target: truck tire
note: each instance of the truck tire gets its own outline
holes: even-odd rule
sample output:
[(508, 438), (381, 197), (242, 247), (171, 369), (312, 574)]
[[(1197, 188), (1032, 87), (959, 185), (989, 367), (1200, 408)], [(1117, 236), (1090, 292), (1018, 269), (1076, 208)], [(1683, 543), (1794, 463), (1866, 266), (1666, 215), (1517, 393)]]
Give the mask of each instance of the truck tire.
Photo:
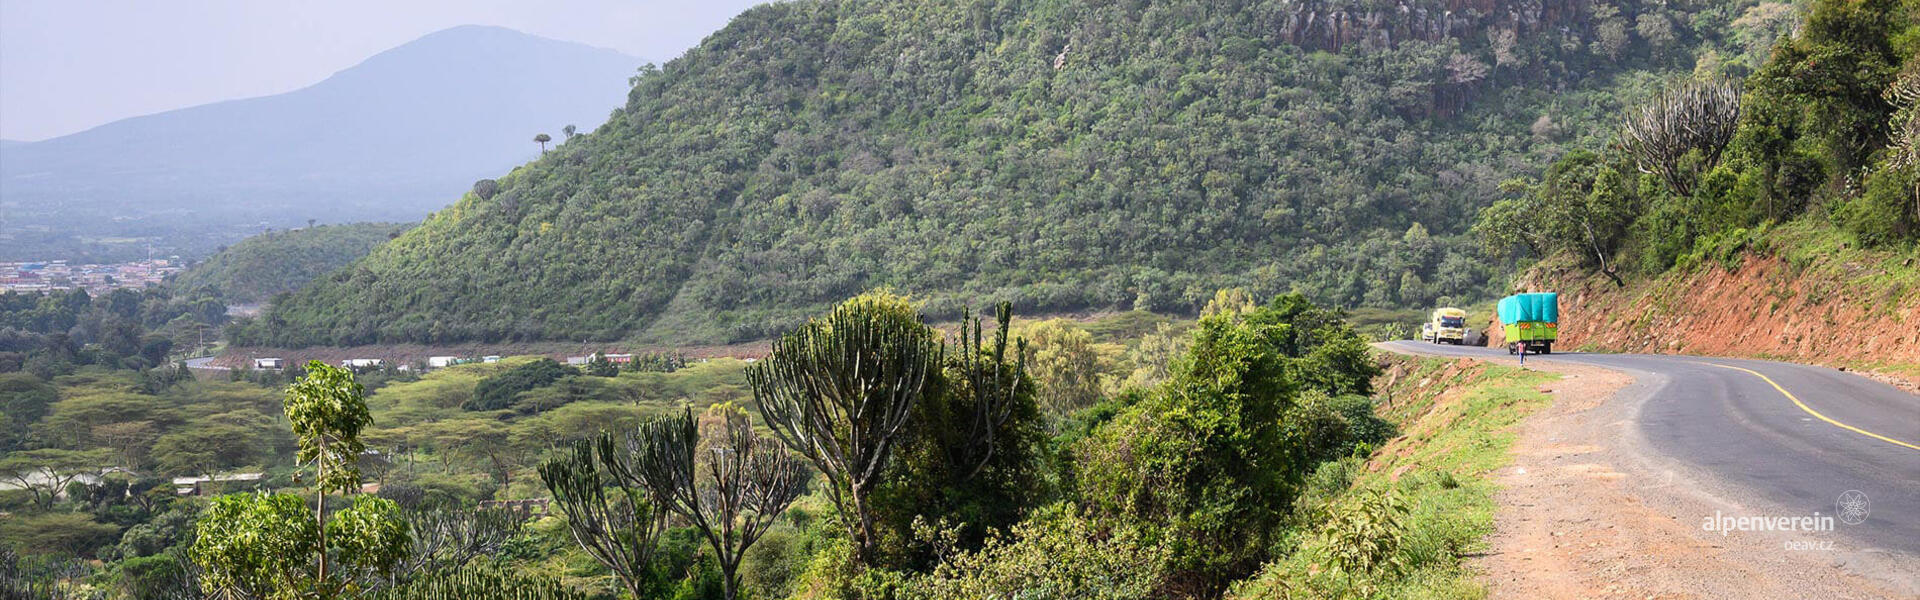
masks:
[(1507, 348), (1509, 355), (1513, 355), (1517, 354), (1516, 345), (1512, 343), (1507, 344)]
[(1551, 354), (1551, 343), (1546, 343), (1541, 345), (1540, 352), (1542, 354)]

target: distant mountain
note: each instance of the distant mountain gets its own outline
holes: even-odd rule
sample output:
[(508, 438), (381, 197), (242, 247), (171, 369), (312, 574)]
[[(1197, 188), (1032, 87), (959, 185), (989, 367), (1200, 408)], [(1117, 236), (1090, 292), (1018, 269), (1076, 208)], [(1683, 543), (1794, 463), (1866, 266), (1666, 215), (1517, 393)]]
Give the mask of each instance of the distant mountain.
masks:
[[(609, 50), (537, 37), (498, 27), (466, 26), (441, 31), (381, 53), (310, 87), (279, 95), (217, 103), (124, 120), (42, 142), (0, 145), (0, 226), (32, 232), (38, 226), (85, 236), (166, 236), (178, 244), (199, 234), (244, 224), (257, 233), (262, 227), (291, 226), (312, 218), (327, 222), (366, 220), (413, 221), (453, 201), (477, 179), (497, 175), (538, 156), (537, 132), (563, 139), (562, 127), (571, 124), (583, 132), (601, 124), (611, 107), (624, 103), (630, 78), (644, 61)], [(0, 254), (13, 254), (8, 245), (0, 244)]]
[(1672, 6), (1657, 0), (1599, 5), (1581, 0), (1248, 2), (1051, 0), (1027, 2), (797, 0), (754, 7), (659, 71), (645, 74), (608, 125), (484, 186), (352, 265), (317, 279), (239, 330), (236, 343), (288, 345), (525, 340), (631, 339), (653, 343), (726, 342), (768, 337), (852, 294), (882, 286), (918, 297), (931, 318), (957, 318), (960, 307), (1004, 299), (1024, 313), (1097, 309), (1195, 311), (1221, 287), (1246, 287), (1260, 298), (1294, 290), (1338, 306), (1423, 307), (1488, 296), (1500, 266), (1483, 259), (1466, 230), (1509, 178), (1529, 175), (1570, 149), (1602, 147), (1611, 122), (1666, 78), (1746, 64), (1728, 22), (1741, 13), (1731, 0)]

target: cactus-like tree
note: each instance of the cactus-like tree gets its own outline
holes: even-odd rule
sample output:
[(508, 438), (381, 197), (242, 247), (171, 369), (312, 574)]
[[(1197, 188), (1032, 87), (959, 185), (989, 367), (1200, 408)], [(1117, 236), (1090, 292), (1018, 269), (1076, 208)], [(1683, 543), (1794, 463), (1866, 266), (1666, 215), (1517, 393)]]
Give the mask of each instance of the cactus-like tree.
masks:
[(643, 598), (650, 568), (658, 540), (666, 527), (664, 512), (656, 510), (642, 486), (634, 485), (627, 477), (602, 477), (602, 466), (610, 473), (634, 473), (630, 457), (622, 455), (611, 434), (602, 433), (597, 439), (576, 441), (570, 451), (545, 462), (537, 469), (556, 503), (567, 517), (569, 530), (579, 545), (591, 556), (609, 568), (635, 598)]
[(1013, 415), (1018, 404), (1017, 398), (1028, 380), (1026, 375), (1027, 341), (1023, 338), (1017, 340), (1015, 358), (1010, 362), (1007, 355), (1011, 315), (1011, 303), (1001, 302), (996, 306), (997, 327), (991, 348), (983, 345), (981, 320), (963, 312), (957, 355), (950, 371), (965, 387), (970, 396), (963, 442), (947, 447), (949, 461), (967, 480), (975, 477), (991, 460), (996, 447), (995, 436)]
[(1723, 152), (1734, 136), (1739, 119), (1741, 92), (1736, 84), (1723, 80), (1690, 82), (1665, 93), (1629, 116), (1620, 127), (1618, 145), (1633, 158), (1639, 171), (1656, 175), (1677, 195), (1690, 197), (1699, 174), (1717, 164)]
[(637, 457), (637, 472), (616, 474), (623, 478), (638, 477), (659, 505), (692, 523), (704, 535), (722, 570), (724, 598), (731, 600), (739, 596), (738, 568), (748, 549), (770, 528), (776, 518), (805, 490), (808, 470), (785, 449), (755, 433), (750, 417), (736, 410), (723, 410), (717, 431), (709, 431), (704, 446), (700, 429), (689, 408), (684, 414), (651, 420), (628, 439)]
[(813, 320), (775, 342), (769, 357), (751, 366), (746, 373), (756, 401), (768, 426), (783, 443), (805, 457), (830, 480), (830, 496), (862, 563), (873, 559), (875, 522), (868, 498), (881, 480), (914, 406), (926, 392), (929, 369), (939, 360), (933, 334), (905, 299), (882, 292), (849, 299), (824, 318)]

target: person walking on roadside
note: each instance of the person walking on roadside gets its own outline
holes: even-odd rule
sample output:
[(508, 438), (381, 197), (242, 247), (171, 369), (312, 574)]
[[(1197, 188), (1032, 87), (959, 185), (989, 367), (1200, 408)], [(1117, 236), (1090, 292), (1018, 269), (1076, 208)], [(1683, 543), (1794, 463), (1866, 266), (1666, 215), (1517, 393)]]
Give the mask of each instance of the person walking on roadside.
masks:
[(1524, 370), (1525, 364), (1525, 358), (1527, 354), (1527, 343), (1523, 341), (1518, 343), (1519, 366)]

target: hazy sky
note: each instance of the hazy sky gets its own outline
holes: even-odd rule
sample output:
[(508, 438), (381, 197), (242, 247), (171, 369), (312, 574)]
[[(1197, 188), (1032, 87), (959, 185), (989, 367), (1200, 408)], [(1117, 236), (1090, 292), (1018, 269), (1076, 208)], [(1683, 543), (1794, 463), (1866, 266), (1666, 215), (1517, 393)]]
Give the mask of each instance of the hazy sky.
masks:
[(542, 36), (609, 48), (658, 63), (676, 56), (737, 14), (763, 0), (0, 0), (0, 139), (37, 140), (71, 133), (119, 119), (216, 101), (273, 94), (307, 86), (379, 52), (442, 29), (465, 24), (499, 25)]

